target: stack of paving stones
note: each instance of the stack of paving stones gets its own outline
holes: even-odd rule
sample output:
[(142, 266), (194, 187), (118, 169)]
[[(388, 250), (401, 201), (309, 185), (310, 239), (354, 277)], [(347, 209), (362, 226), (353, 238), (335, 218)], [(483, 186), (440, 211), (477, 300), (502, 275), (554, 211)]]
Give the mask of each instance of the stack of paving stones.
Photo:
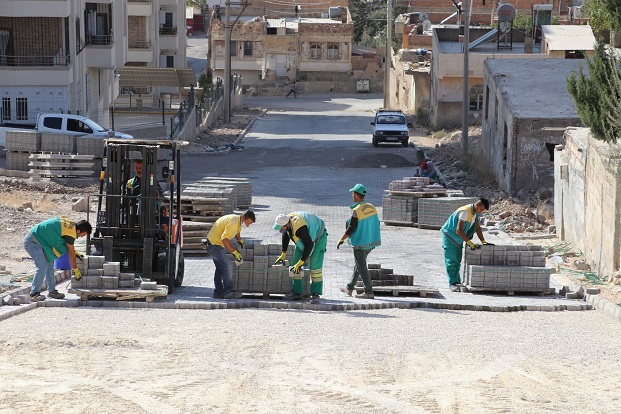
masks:
[(483, 245), (480, 249), (474, 250), (466, 248), (464, 269), (462, 279), (462, 283), (468, 288), (474, 290), (542, 292), (546, 293), (550, 292), (550, 280), (551, 268), (545, 267), (545, 252), (541, 246), (516, 245)]
[(6, 132), (6, 141), (5, 150), (7, 151), (6, 156), (6, 168), (10, 170), (28, 171), (29, 158), (32, 153), (37, 153), (41, 151), (41, 139), (42, 135), (40, 132), (32, 131), (18, 131), (10, 130)]
[(382, 216), (383, 220), (389, 222), (412, 223), (416, 223), (418, 219), (418, 204), (417, 199), (408, 196), (388, 195), (384, 195), (382, 201)]
[[(414, 286), (414, 276), (410, 275), (399, 275), (393, 274), (393, 269), (386, 268), (382, 268), (380, 264), (368, 264), (369, 275), (373, 286)], [(364, 285), (362, 281), (358, 280), (356, 287), (357, 290), (363, 289)]]
[(195, 221), (186, 221), (184, 220), (182, 224), (183, 236), (183, 243), (182, 250), (185, 256), (205, 256), (205, 247), (202, 243), (202, 239), (206, 238), (206, 237), (214, 223), (207, 223)]
[(401, 180), (393, 180), (389, 185), (389, 190), (392, 191), (417, 192), (423, 191), (430, 183), (430, 179), (427, 177), (405, 177)]
[(466, 197), (442, 197), (438, 198), (418, 198), (418, 225), (427, 226), (440, 228), (446, 221), (459, 207), (476, 202), (478, 198)]
[[(218, 206), (221, 211), (219, 215), (231, 214), (233, 211), (237, 202), (235, 186), (217, 186), (192, 184), (182, 186), (181, 197), (182, 203), (189, 203), (199, 205), (209, 205)], [(209, 220), (201, 220), (201, 215), (199, 210), (187, 211), (183, 216), (185, 220), (207, 221)]]
[[(267, 244), (259, 241), (253, 241), (247, 240), (244, 249), (238, 249), (244, 260), (242, 263), (234, 265), (233, 275), (234, 287), (235, 290), (242, 293), (254, 293), (266, 295), (273, 294), (286, 294), (292, 290), (292, 281), (289, 269), (289, 265), (288, 261), (283, 265), (274, 265), (273, 263), (277, 260), (281, 253), (282, 245), (274, 243)], [(310, 292), (310, 271), (303, 267), (304, 277), (304, 295), (308, 296)], [(287, 258), (293, 258), (294, 246), (288, 246)], [(228, 255), (231, 261), (235, 261), (232, 255)]]
[(216, 177), (204, 177), (197, 182), (200, 184), (229, 184), (235, 186), (236, 198), (236, 208), (241, 209), (250, 207), (252, 204), (252, 194), (253, 188), (251, 180), (248, 178), (217, 177)]
[(118, 289), (139, 287), (142, 281), (139, 277), (138, 279), (134, 273), (127, 273), (121, 272), (120, 262), (109, 262), (105, 261), (105, 256), (85, 256), (81, 260), (77, 258), (77, 265), (82, 276), (80, 280), (76, 280), (72, 275), (71, 280), (71, 286), (75, 289)]
[(57, 154), (31, 154), (28, 163), (30, 177), (33, 179), (44, 178), (71, 178), (92, 180), (94, 168), (93, 155)]

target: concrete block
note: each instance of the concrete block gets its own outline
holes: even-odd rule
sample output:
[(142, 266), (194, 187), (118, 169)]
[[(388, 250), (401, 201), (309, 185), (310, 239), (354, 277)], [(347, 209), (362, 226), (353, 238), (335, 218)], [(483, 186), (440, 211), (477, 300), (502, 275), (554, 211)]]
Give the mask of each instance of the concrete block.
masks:
[(143, 281), (140, 285), (140, 289), (145, 290), (157, 290), (157, 282), (145, 282)]
[(112, 276), (102, 276), (101, 281), (102, 279), (102, 288), (107, 289), (117, 289), (119, 281), (118, 277)]
[(591, 287), (586, 289), (586, 294), (593, 295), (601, 294), (599, 293), (601, 292), (599, 288), (595, 288)]
[(119, 288), (133, 288), (134, 286), (134, 280), (119, 280), (118, 285)]
[(121, 266), (120, 262), (106, 262), (102, 264), (103, 270), (105, 276), (118, 276), (120, 272), (120, 268)]
[(133, 281), (135, 277), (135, 273), (128, 273), (120, 272), (118, 276), (119, 280), (131, 280)]
[(266, 256), (268, 253), (268, 245), (266, 244), (255, 244), (253, 247), (254, 252), (254, 256)]
[(88, 259), (88, 268), (91, 269), (102, 269), (105, 261), (105, 256), (89, 256)]

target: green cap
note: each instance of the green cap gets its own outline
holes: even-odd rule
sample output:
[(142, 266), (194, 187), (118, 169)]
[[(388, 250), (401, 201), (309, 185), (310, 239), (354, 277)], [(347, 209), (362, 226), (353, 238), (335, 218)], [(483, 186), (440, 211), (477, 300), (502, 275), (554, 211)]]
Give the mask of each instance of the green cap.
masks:
[(366, 187), (362, 184), (359, 183), (349, 190), (351, 192), (355, 192), (362, 195), (366, 195)]

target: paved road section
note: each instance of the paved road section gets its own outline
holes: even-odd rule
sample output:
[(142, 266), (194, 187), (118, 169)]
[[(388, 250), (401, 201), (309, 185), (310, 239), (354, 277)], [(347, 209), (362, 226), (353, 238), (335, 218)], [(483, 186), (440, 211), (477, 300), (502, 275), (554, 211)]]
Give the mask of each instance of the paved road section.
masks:
[[(189, 155), (184, 157), (182, 167), (184, 183), (191, 183), (205, 176), (250, 177), (253, 183), (253, 208), (258, 222), (241, 232), (244, 239), (280, 243), (279, 234), (271, 228), (276, 214), (302, 210), (315, 213), (325, 221), (329, 235), (324, 264), (324, 292), (321, 305), (250, 298), (231, 301), (213, 299), (213, 263), (209, 258), (186, 257), (184, 286), (175, 290), (164, 302), (136, 303), (118, 302), (118, 306), (197, 308), (258, 307), (306, 308), (323, 310), (428, 307), (459, 309), (503, 311), (528, 310), (583, 310), (591, 307), (580, 300), (567, 300), (559, 296), (454, 293), (449, 290), (444, 266), (440, 231), (382, 225), (382, 245), (370, 254), (368, 263), (378, 263), (398, 274), (413, 275), (416, 284), (438, 288), (439, 296), (422, 298), (415, 296), (378, 296), (373, 300), (361, 300), (347, 296), (338, 290), (348, 282), (354, 262), (351, 248), (345, 245), (337, 251), (336, 244), (345, 229), (345, 222), (350, 214), (351, 195), (347, 190), (360, 181), (367, 187), (367, 200), (377, 206), (381, 216), (381, 199), (391, 181), (412, 175), (416, 159), (416, 148), (390, 144), (374, 148), (371, 143), (371, 122), (374, 110), (382, 105), (381, 95), (303, 95), (297, 98), (271, 97), (246, 98), (245, 104), (268, 108), (268, 112), (254, 123), (241, 143), (246, 148), (223, 155)], [(506, 234), (485, 236), (488, 240), (503, 243), (515, 243)], [(60, 306), (47, 300), (44, 306)], [(89, 301), (98, 304), (102, 301)]]

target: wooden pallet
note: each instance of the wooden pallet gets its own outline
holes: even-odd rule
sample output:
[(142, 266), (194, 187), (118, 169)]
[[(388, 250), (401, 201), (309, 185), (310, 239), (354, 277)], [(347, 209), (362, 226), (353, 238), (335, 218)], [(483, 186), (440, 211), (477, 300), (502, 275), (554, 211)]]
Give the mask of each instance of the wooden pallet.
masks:
[(530, 288), (503, 288), (481, 287), (474, 287), (467, 285), (461, 288), (462, 292), (470, 292), (477, 293), (482, 292), (499, 293), (503, 293), (509, 296), (513, 296), (517, 293), (530, 294), (540, 296), (548, 295), (552, 295), (556, 294), (556, 290), (553, 288), (538, 289)]
[[(373, 293), (392, 293), (393, 296), (399, 296), (400, 293), (407, 294), (413, 294), (418, 293), (420, 297), (425, 297), (429, 294), (430, 295), (434, 295), (439, 293), (438, 289), (415, 285), (410, 286), (373, 286)], [(364, 292), (364, 287), (355, 287), (358, 294)]]
[(400, 221), (386, 220), (382, 220), (380, 221), (386, 225), (393, 226), (399, 226), (416, 227), (418, 223)]
[(68, 290), (68, 292), (79, 296), (81, 300), (88, 300), (92, 297), (110, 298), (118, 301), (125, 300), (145, 299), (146, 302), (152, 302), (157, 297), (166, 297), (168, 293), (168, 287), (165, 285), (157, 285), (157, 290), (127, 289), (78, 289), (72, 288)]
[(431, 198), (442, 197), (448, 197), (448, 191), (430, 191), (414, 192), (406, 191), (384, 190), (391, 195), (404, 196), (409, 196), (419, 198), (427, 197)]
[(441, 229), (443, 225), (433, 225), (417, 223), (414, 225), (420, 229), (439, 230)]

